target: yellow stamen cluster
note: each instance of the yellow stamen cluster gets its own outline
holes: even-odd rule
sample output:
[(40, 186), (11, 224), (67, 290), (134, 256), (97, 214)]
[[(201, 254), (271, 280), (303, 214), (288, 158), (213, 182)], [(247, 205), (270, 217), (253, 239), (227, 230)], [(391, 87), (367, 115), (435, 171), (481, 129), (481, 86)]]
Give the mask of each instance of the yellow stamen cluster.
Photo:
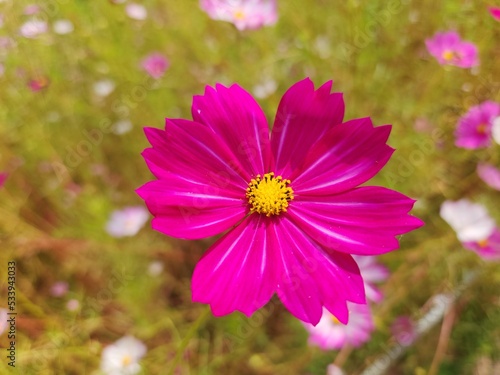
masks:
[(487, 128), (488, 128), (487, 124), (479, 124), (477, 127), (477, 132), (480, 134), (486, 134), (487, 132)]
[(456, 53), (453, 51), (449, 50), (445, 50), (442, 54), (443, 59), (447, 61), (451, 61), (455, 59), (456, 57)]
[(481, 248), (485, 248), (487, 247), (489, 243), (488, 244), (488, 239), (484, 239), (477, 242), (477, 243)]
[(122, 359), (122, 365), (125, 367), (129, 366), (132, 362), (132, 360), (131, 356), (127, 355), (125, 355)]
[(275, 177), (274, 173), (270, 172), (261, 177), (261, 175), (257, 175), (256, 178), (251, 180), (246, 191), (246, 196), (251, 207), (249, 211), (267, 215), (265, 216), (277, 215), (286, 211), (290, 201), (294, 199), (293, 191), (290, 186), (289, 188), (290, 180), (285, 180), (280, 176)]

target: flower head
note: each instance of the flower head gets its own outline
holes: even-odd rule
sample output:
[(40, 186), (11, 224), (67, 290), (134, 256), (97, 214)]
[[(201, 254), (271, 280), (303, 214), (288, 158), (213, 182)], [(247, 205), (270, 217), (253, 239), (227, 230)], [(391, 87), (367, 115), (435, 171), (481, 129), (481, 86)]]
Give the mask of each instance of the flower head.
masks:
[(473, 43), (461, 40), (459, 34), (453, 31), (446, 32), (438, 32), (431, 38), (426, 40), (426, 46), (430, 54), (436, 58), (441, 65), (452, 65), (464, 68), (469, 68), (478, 65), (479, 63), (477, 48)]
[(106, 231), (113, 237), (135, 236), (147, 221), (149, 217), (147, 210), (140, 206), (133, 206), (118, 210), (114, 210), (106, 226)]
[(458, 238), (461, 242), (482, 241), (489, 237), (492, 233), (495, 227), (495, 222), (489, 215), (485, 207), (480, 204), (473, 203), (466, 199), (462, 199), (458, 201), (446, 201), (441, 205), (440, 212), (440, 216), (453, 228), (456, 233)]
[(379, 303), (383, 300), (383, 295), (381, 291), (372, 284), (382, 282), (388, 278), (389, 274), (389, 270), (383, 265), (377, 262), (376, 257), (370, 256), (362, 256), (354, 255), (353, 257), (358, 265), (362, 277), (364, 282), (364, 286), (367, 299), (373, 302)]
[(158, 53), (152, 53), (143, 60), (141, 64), (142, 68), (151, 76), (156, 79), (158, 79), (162, 77), (169, 65), (168, 61), (162, 54)]
[(500, 7), (489, 7), (488, 9), (491, 15), (495, 20), (500, 21)]
[(460, 118), (455, 133), (456, 140), (455, 141), (456, 146), (468, 149), (474, 149), (491, 146), (492, 130), (494, 121), (500, 114), (500, 106), (497, 102), (487, 101), (484, 103), (471, 107), (467, 113)]
[(9, 316), (8, 314), (8, 310), (4, 308), (0, 308), (0, 336), (6, 331), (9, 326), (8, 320)]
[(324, 350), (339, 349), (348, 344), (355, 347), (359, 347), (370, 339), (371, 333), (374, 329), (374, 324), (372, 315), (368, 305), (362, 304), (348, 303), (350, 314), (349, 322), (345, 325), (341, 323), (330, 313), (324, 308), (323, 314), (319, 323), (315, 326), (308, 324), (303, 324), (309, 333), (309, 344), (317, 346)]
[(35, 38), (40, 35), (46, 33), (48, 30), (48, 26), (46, 22), (41, 20), (33, 19), (27, 21), (22, 25), (21, 26), (19, 31), (22, 36), (26, 38)]
[(200, 8), (207, 13), (212, 19), (230, 22), (234, 24), (238, 30), (251, 29), (257, 29), (263, 26), (273, 25), (277, 20), (278, 17), (276, 0), (200, 0)]
[(397, 341), (399, 343), (404, 346), (407, 346), (414, 342), (417, 337), (417, 328), (416, 324), (410, 317), (406, 316), (401, 316), (396, 318), (391, 326), (391, 330), (393, 335)]
[(143, 5), (135, 3), (130, 3), (126, 5), (125, 10), (126, 14), (131, 18), (137, 20), (144, 20), (147, 18), (148, 14), (147, 10)]
[(69, 287), (68, 283), (64, 281), (58, 281), (51, 286), (50, 290), (50, 294), (55, 297), (62, 297), (67, 294)]
[(207, 252), (195, 267), (192, 283), (192, 297), (195, 302), (208, 303), (217, 317), (239, 310), (248, 316), (267, 303), (275, 292), (295, 317), (317, 325), (323, 312), (323, 306), (345, 324), (348, 320), (347, 302), (366, 303), (363, 282), (358, 266), (350, 254), (375, 255), (391, 251), (399, 247), (396, 236), (422, 226), (422, 221), (408, 214), (415, 201), (393, 190), (372, 186), (359, 186), (375, 175), (386, 163), (394, 150), (386, 144), (391, 126), (374, 127), (369, 117), (343, 122), (344, 108), (342, 94), (330, 93), (332, 82), (328, 82), (316, 90), (308, 78), (292, 86), (282, 98), (271, 133), (263, 111), (251, 96), (238, 85), (207, 87), (203, 96), (194, 96), (192, 108), (193, 120), (167, 119), (165, 130), (146, 128), (145, 133), (152, 146), (142, 152), (147, 164), (157, 179), (146, 184), (137, 190), (155, 217), (152, 222), (152, 228), (171, 236), (188, 239), (208, 237), (227, 231)]
[(0, 187), (2, 187), (5, 183), (6, 179), (7, 181), (8, 174), (6, 173), (0, 173)]
[(101, 361), (101, 371), (107, 375), (133, 375), (139, 373), (141, 368), (138, 362), (146, 354), (147, 348), (142, 342), (131, 336), (126, 336), (103, 349)]
[(479, 241), (469, 241), (463, 242), (464, 247), (475, 252), (482, 258), (485, 260), (500, 260), (500, 230), (497, 228), (495, 228), (489, 237)]
[(477, 166), (477, 172), (480, 178), (488, 185), (494, 189), (500, 190), (500, 169), (497, 168), (490, 164), (482, 163)]

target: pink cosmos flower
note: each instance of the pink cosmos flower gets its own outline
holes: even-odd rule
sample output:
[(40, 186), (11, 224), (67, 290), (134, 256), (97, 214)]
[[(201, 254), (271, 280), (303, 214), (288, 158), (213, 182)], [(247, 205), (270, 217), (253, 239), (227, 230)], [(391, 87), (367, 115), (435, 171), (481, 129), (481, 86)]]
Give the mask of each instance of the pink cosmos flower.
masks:
[(291, 86), (281, 100), (271, 134), (263, 111), (252, 97), (238, 85), (207, 87), (203, 96), (194, 96), (192, 107), (193, 121), (167, 118), (165, 130), (146, 128), (145, 133), (152, 146), (142, 152), (147, 164), (157, 179), (146, 184), (137, 190), (154, 216), (151, 227), (170, 236), (188, 239), (206, 238), (228, 230), (208, 251), (198, 263), (194, 271), (192, 283), (193, 301), (210, 304), (214, 316), (221, 316), (237, 310), (249, 316), (269, 301), (274, 292), (295, 317), (316, 325), (321, 318), (323, 305), (343, 323), (348, 321), (347, 301), (365, 303), (363, 283), (359, 269), (351, 254), (372, 255), (388, 252), (398, 248), (397, 235), (408, 232), (424, 224), (418, 219), (408, 214), (415, 201), (397, 192), (382, 187), (370, 186), (356, 187), (373, 177), (388, 161), (394, 150), (386, 144), (391, 126), (374, 127), (369, 117), (343, 122), (344, 102), (340, 93), (330, 93), (332, 82), (328, 82), (315, 91), (312, 80), (306, 79)]
[(143, 60), (141, 64), (143, 69), (150, 75), (154, 78), (158, 79), (162, 77), (169, 65), (168, 61), (162, 54), (158, 53), (152, 53)]
[(358, 265), (362, 277), (364, 282), (364, 286), (367, 299), (376, 303), (382, 302), (383, 296), (381, 291), (372, 284), (377, 283), (385, 281), (389, 275), (389, 270), (384, 266), (377, 262), (376, 257), (370, 256), (362, 256), (354, 255), (353, 257)]
[(267, 26), (275, 24), (278, 17), (276, 0), (200, 0), (200, 8), (207, 13), (212, 19), (230, 22), (234, 24), (238, 30), (253, 29), (257, 29), (263, 26)]
[(441, 65), (452, 65), (463, 68), (469, 68), (478, 65), (479, 63), (477, 47), (473, 43), (461, 40), (459, 34), (453, 31), (449, 31), (447, 32), (437, 33), (431, 38), (426, 40), (426, 46), (430, 54), (436, 58)]
[(494, 167), (492, 164), (482, 163), (477, 166), (477, 172), (480, 178), (488, 185), (494, 189), (500, 190), (500, 169)]
[(500, 8), (498, 7), (490, 7), (488, 8), (490, 13), (495, 20), (500, 21)]
[(146, 209), (140, 206), (130, 206), (122, 209), (113, 211), (110, 218), (107, 223), (106, 230), (110, 235), (117, 238), (136, 235), (139, 231), (149, 219), (149, 215)]
[(51, 286), (50, 292), (52, 296), (57, 297), (61, 297), (67, 294), (69, 287), (68, 283), (63, 281), (58, 281)]
[(0, 187), (1, 187), (5, 184), (6, 178), (7, 180), (8, 174), (6, 173), (0, 173)]
[(21, 26), (19, 31), (22, 36), (26, 38), (35, 38), (40, 35), (46, 33), (48, 30), (48, 26), (46, 22), (41, 20), (33, 19), (27, 21), (22, 25)]
[(500, 260), (500, 229), (496, 228), (489, 237), (483, 240), (479, 241), (475, 241), (463, 242), (464, 247), (475, 252), (482, 258), (485, 260)]
[(28, 86), (33, 92), (37, 92), (47, 88), (50, 82), (48, 78), (42, 76), (37, 78), (32, 79), (28, 82)]
[(494, 120), (500, 115), (500, 104), (491, 101), (487, 101), (475, 106), (471, 107), (467, 113), (459, 119), (458, 125), (455, 134), (456, 139), (454, 144), (458, 147), (469, 149), (476, 149), (490, 146), (492, 135), (492, 128)]
[(340, 349), (347, 344), (358, 347), (369, 340), (372, 332), (375, 328), (372, 315), (369, 306), (362, 304), (348, 303), (349, 311), (349, 321), (347, 325), (342, 324), (330, 313), (324, 308), (320, 322), (315, 326), (308, 324), (303, 324), (309, 333), (309, 344), (317, 346), (324, 350)]

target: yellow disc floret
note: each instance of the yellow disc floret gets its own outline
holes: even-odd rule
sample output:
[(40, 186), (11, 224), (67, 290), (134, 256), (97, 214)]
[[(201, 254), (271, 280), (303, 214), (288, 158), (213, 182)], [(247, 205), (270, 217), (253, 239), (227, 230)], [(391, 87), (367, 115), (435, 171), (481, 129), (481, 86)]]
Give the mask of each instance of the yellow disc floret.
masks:
[(275, 177), (274, 172), (264, 174), (264, 176), (258, 175), (250, 181), (249, 185), (246, 191), (246, 196), (251, 207), (250, 211), (268, 216), (280, 214), (282, 212), (286, 212), (289, 203), (294, 197), (292, 188), (289, 186), (290, 180), (284, 179), (280, 176)]

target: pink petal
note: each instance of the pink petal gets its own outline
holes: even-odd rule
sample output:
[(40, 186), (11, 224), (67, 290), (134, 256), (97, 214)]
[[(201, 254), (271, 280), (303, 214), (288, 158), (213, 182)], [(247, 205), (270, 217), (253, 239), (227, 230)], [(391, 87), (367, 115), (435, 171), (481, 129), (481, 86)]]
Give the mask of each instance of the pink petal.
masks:
[(370, 118), (363, 118), (350, 121), (332, 128), (310, 151), (305, 159), (304, 163), (299, 175), (292, 179), (292, 188), (297, 195), (330, 195), (351, 189), (365, 182), (377, 174), (388, 161), (394, 150), (386, 144), (391, 128), (390, 126), (373, 127)]
[(347, 300), (365, 304), (363, 282), (356, 264), (351, 256), (323, 248), (312, 240), (288, 219), (284, 218), (275, 220), (272, 229), (274, 233), (271, 237), (274, 250), (280, 253), (282, 273), (277, 291), (279, 297), (290, 312), (299, 319), (314, 325), (318, 323), (322, 316), (322, 304), (343, 323), (347, 323), (348, 319)]
[(224, 188), (230, 187), (239, 191), (246, 189), (251, 178), (249, 174), (244, 170), (220, 137), (204, 125), (185, 120), (168, 120), (165, 131), (152, 128), (145, 128), (145, 133), (153, 148), (144, 150), (143, 156), (156, 177), (161, 179), (164, 175), (168, 176), (172, 173), (188, 179)]
[(423, 225), (421, 220), (408, 214), (415, 201), (397, 192), (380, 187), (361, 187), (347, 192), (329, 197), (327, 201), (316, 201), (316, 197), (298, 197), (289, 207), (287, 212), (296, 224), (318, 242), (327, 247), (342, 252), (361, 255), (374, 255), (388, 252), (398, 248), (399, 244), (395, 236), (408, 232)]
[(500, 21), (500, 8), (498, 7), (489, 7), (489, 11), (492, 16), (495, 20)]
[(215, 89), (207, 86), (204, 96), (193, 96), (192, 115), (194, 120), (207, 126), (220, 136), (221, 140), (233, 151), (234, 158), (238, 159), (245, 170), (253, 176), (269, 172), (270, 165), (269, 129), (266, 118), (262, 110), (255, 100), (244, 90), (236, 84), (227, 88), (217, 83)]
[(482, 163), (477, 166), (477, 172), (480, 178), (488, 185), (494, 189), (500, 190), (500, 169), (495, 168), (492, 164)]
[(212, 236), (228, 229), (244, 218), (248, 210), (248, 205), (242, 192), (240, 197), (230, 190), (225, 190), (218, 187), (184, 179), (180, 176), (171, 175), (170, 178), (150, 182), (137, 189), (137, 193), (144, 200), (149, 210), (155, 217), (152, 222), (152, 228), (170, 236), (178, 238), (195, 239)]
[(308, 151), (332, 126), (342, 123), (344, 112), (344, 104), (341, 93), (330, 94), (332, 84), (331, 80), (314, 92), (314, 85), (310, 79), (306, 78), (290, 87), (281, 99), (272, 131), (271, 146), (276, 162), (276, 172), (286, 178), (291, 178), (293, 171), (301, 165)]
[(276, 288), (281, 270), (277, 257), (277, 251), (269, 243), (268, 236), (270, 220), (260, 215), (252, 215), (216, 242), (196, 265), (192, 280), (192, 300), (197, 302), (210, 304), (213, 314), (217, 316), (228, 314), (236, 310), (240, 311), (249, 316), (269, 301)]

